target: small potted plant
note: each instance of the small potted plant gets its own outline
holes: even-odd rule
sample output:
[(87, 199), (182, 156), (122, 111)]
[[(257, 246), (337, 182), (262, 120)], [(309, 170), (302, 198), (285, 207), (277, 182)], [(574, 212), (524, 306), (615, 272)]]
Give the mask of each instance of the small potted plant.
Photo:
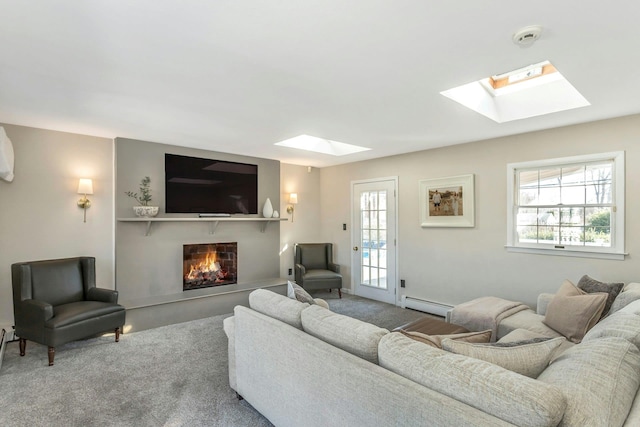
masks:
[(140, 205), (138, 206), (134, 206), (133, 209), (136, 215), (140, 217), (155, 217), (158, 213), (158, 206), (148, 206), (152, 199), (150, 185), (150, 177), (146, 176), (141, 181), (139, 189), (140, 194), (129, 191), (125, 192), (126, 195), (136, 200)]

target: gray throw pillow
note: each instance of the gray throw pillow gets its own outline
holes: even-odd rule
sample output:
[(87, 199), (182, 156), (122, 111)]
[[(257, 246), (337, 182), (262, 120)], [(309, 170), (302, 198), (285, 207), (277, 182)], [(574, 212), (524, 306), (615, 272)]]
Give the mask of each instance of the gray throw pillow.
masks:
[(604, 309), (600, 318), (606, 317), (615, 299), (622, 290), (624, 286), (624, 283), (604, 283), (592, 278), (585, 274), (579, 281), (577, 285), (578, 288), (588, 293), (597, 293), (602, 292), (608, 294)]

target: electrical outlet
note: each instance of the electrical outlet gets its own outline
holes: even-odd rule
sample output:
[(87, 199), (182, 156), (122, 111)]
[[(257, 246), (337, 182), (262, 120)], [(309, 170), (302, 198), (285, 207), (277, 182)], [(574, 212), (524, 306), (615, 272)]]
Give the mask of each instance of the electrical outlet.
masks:
[(401, 279), (401, 283), (400, 284), (401, 288), (405, 288), (406, 286), (405, 280), (403, 279)]
[(292, 270), (290, 267), (288, 270), (288, 275), (291, 276), (292, 274)]

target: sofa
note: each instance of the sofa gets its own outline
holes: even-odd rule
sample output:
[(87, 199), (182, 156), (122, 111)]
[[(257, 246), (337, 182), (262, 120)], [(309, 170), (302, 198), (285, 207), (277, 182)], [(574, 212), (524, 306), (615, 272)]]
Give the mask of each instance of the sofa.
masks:
[[(224, 319), (224, 328), (229, 340), (229, 383), (235, 391), (276, 426), (413, 426), (417, 425), (458, 426), (640, 426), (640, 404), (636, 403), (640, 377), (640, 299), (621, 308), (591, 329), (580, 343), (553, 355), (553, 362), (544, 364), (536, 379), (487, 361), (435, 348), (405, 336), (331, 311), (316, 304), (303, 303), (261, 288), (249, 294), (249, 307), (236, 306), (233, 316)], [(517, 328), (500, 340), (520, 334), (527, 329)], [(537, 343), (512, 347), (519, 351)]]

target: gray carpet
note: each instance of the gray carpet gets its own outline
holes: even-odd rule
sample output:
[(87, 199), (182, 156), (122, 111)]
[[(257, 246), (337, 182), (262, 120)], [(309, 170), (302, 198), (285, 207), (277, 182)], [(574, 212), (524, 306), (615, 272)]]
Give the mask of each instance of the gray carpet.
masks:
[[(234, 392), (228, 385), (227, 358), (227, 340), (222, 328), (222, 320), (229, 315), (224, 315), (123, 335), (119, 343), (114, 343), (112, 335), (67, 344), (58, 348), (54, 367), (47, 367), (47, 348), (28, 341), (26, 356), (20, 357), (17, 342), (8, 343), (0, 376), (0, 426), (271, 426), (271, 423), (254, 410), (246, 401), (238, 401)], [(327, 300), (332, 311), (349, 315), (390, 329), (421, 317), (425, 314), (345, 294), (338, 300), (336, 291), (313, 294)]]

